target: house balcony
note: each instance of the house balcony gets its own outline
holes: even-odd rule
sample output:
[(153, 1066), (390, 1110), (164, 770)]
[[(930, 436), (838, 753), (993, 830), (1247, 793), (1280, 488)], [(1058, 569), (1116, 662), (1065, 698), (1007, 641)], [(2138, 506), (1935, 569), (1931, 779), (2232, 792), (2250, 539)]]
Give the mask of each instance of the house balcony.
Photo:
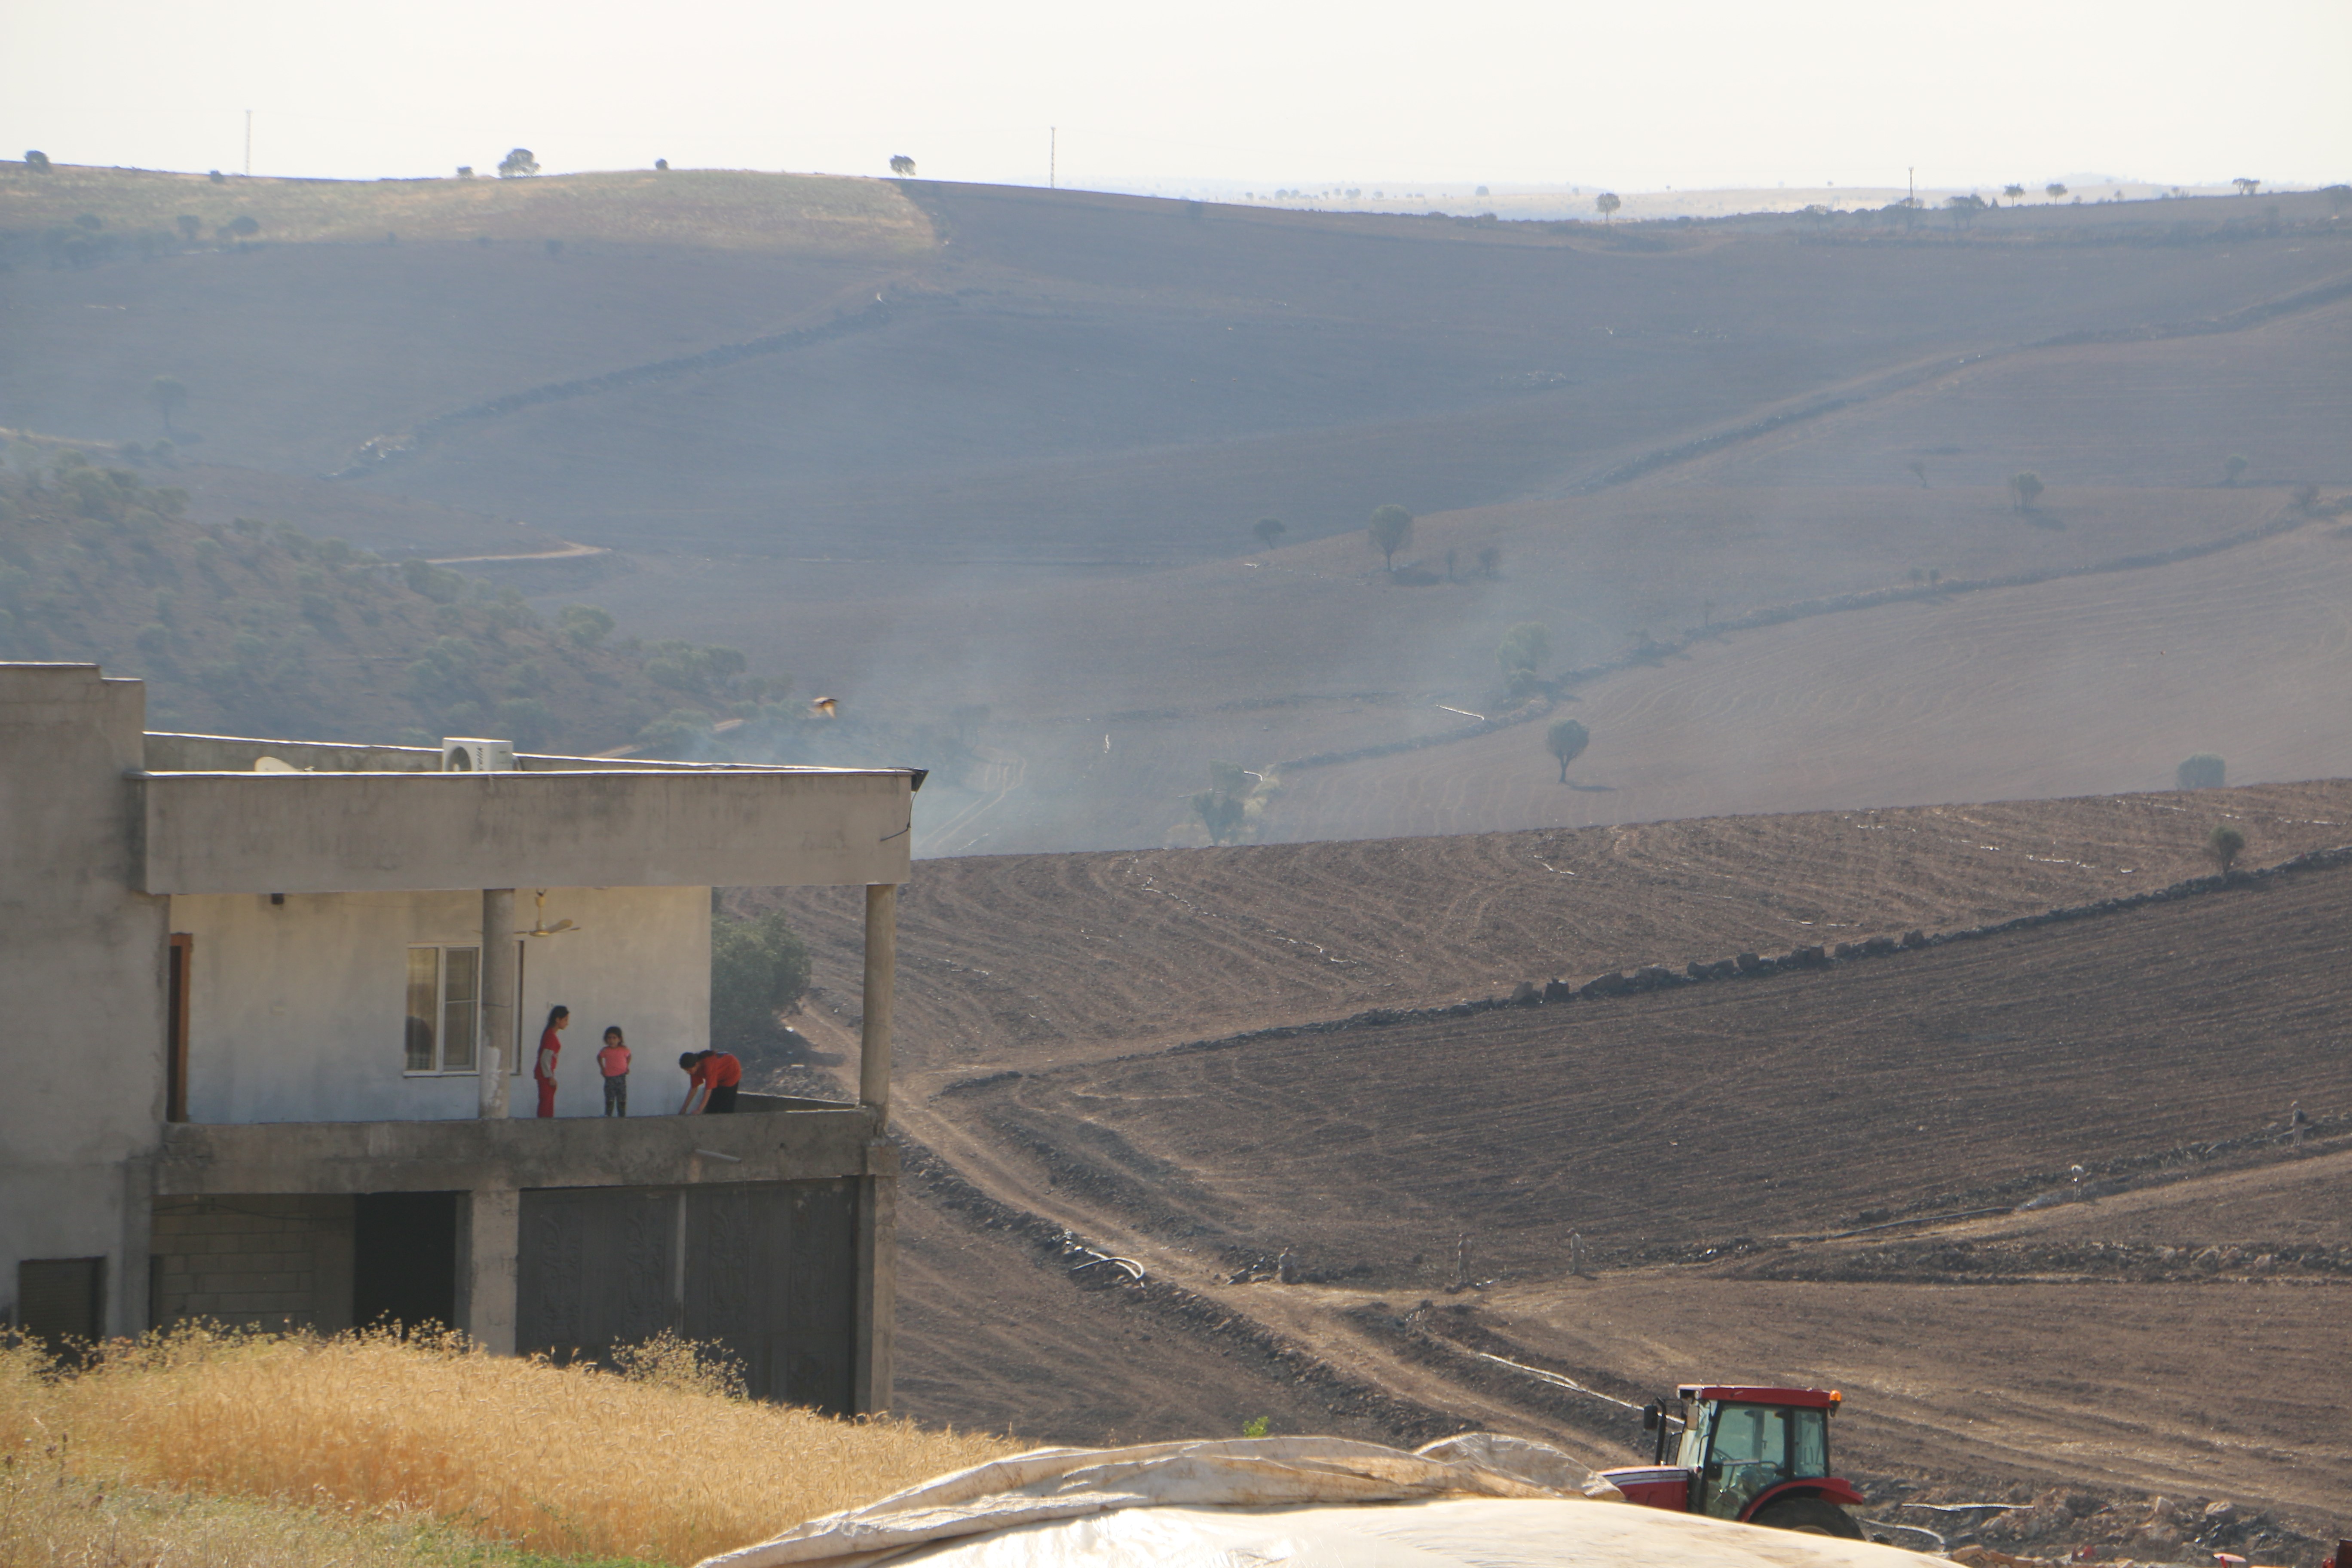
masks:
[(867, 1106), (745, 1093), (735, 1114), (224, 1124), (166, 1124), (153, 1173), (158, 1198), (231, 1194), (331, 1194), (611, 1187), (647, 1188), (811, 1181), (895, 1174), (897, 1150), (879, 1137), (880, 1111)]

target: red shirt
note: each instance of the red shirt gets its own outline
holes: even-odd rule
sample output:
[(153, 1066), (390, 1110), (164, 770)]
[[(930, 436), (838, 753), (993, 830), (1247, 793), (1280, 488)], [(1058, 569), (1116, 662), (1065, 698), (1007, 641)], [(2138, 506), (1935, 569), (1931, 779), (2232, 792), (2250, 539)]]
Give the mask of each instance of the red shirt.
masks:
[(630, 1050), (624, 1044), (604, 1045), (599, 1051), (596, 1058), (603, 1075), (607, 1078), (626, 1076), (630, 1070), (632, 1058)]
[(544, 1030), (540, 1044), (540, 1056), (534, 1058), (534, 1079), (551, 1079), (556, 1061), (560, 1055), (562, 1042), (558, 1032), (551, 1026)]
[(709, 1088), (730, 1087), (740, 1084), (742, 1070), (740, 1059), (731, 1053), (717, 1052), (701, 1058), (690, 1071), (690, 1085), (702, 1085)]

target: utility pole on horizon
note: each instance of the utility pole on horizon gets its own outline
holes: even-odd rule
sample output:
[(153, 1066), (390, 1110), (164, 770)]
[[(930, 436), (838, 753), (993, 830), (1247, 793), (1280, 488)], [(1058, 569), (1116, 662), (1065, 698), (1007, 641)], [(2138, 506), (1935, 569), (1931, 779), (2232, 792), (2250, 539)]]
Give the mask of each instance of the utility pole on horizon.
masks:
[(252, 135), (253, 110), (247, 109), (245, 112), (246, 122), (245, 134), (244, 174), (250, 178), (252, 159)]

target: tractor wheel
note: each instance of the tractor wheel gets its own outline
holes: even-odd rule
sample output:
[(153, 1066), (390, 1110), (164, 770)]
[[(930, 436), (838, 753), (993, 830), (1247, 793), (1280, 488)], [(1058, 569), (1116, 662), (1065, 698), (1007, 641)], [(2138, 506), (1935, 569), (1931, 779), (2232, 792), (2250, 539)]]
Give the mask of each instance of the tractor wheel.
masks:
[(1750, 1518), (1748, 1523), (1800, 1532), (1856, 1540), (1864, 1540), (1864, 1531), (1843, 1508), (1818, 1496), (1799, 1496), (1774, 1502)]

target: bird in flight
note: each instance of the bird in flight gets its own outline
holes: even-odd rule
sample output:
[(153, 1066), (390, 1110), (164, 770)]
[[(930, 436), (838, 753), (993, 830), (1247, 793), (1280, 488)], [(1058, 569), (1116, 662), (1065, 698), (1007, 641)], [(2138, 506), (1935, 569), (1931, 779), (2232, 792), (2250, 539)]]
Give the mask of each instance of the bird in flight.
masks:
[(837, 700), (828, 696), (821, 696), (813, 700), (811, 705), (814, 715), (826, 719), (832, 719), (837, 716)]

